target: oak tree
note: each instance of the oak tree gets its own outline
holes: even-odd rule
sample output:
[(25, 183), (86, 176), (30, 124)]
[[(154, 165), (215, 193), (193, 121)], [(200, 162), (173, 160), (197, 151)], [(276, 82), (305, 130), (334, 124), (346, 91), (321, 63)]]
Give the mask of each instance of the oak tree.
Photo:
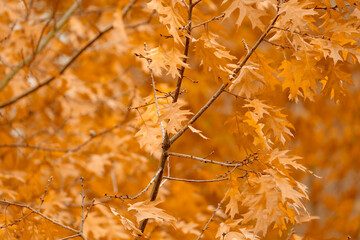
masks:
[(359, 145), (360, 135), (359, 121), (360, 85), (356, 78), (360, 76), (360, 8), (358, 0), (138, 0), (122, 1), (100, 0), (2, 0), (0, 4), (0, 201), (0, 239), (294, 239), (357, 239), (360, 235)]

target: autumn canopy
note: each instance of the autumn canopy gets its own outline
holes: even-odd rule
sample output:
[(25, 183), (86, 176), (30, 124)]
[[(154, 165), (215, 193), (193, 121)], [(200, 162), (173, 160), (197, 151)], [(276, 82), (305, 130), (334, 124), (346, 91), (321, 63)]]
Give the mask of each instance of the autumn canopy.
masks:
[(360, 2), (354, 0), (164, 0), (0, 0), (0, 239), (194, 239), (247, 240), (270, 239), (296, 240), (301, 239), (359, 239), (360, 233), (360, 71)]

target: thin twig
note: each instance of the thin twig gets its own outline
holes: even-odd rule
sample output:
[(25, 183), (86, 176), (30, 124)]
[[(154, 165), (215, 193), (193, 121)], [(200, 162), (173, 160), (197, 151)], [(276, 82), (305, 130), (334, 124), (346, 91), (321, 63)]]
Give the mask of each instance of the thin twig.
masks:
[(194, 29), (203, 25), (207, 25), (206, 24), (211, 22), (214, 21), (218, 20), (224, 17), (225, 17), (225, 13), (224, 13), (220, 15), (212, 18), (204, 22), (198, 24), (192, 27), (192, 29)]
[(292, 236), (295, 232), (294, 227), (293, 227), (287, 237), (286, 240), (290, 240)]
[(192, 3), (191, 7), (195, 7), (196, 5), (202, 1), (203, 0), (199, 0), (195, 1), (194, 3)]
[(80, 144), (75, 147), (66, 149), (52, 148), (39, 146), (35, 145), (31, 145), (19, 143), (9, 144), (0, 144), (0, 148), (6, 148), (4, 147), (15, 148), (27, 148), (45, 151), (56, 152), (65, 152), (66, 154), (60, 158), (62, 159), (66, 157), (70, 154), (75, 152), (79, 150), (93, 140), (93, 139), (103, 135), (121, 126), (122, 125), (121, 123), (113, 126), (102, 131), (97, 133), (91, 134), (89, 138)]
[(146, 192), (152, 184), (156, 179), (158, 175), (160, 172), (160, 170), (159, 169), (155, 175), (144, 189), (137, 194), (133, 196), (129, 196), (127, 195), (123, 196), (119, 196), (113, 195), (104, 194), (106, 197), (118, 199), (123, 199), (121, 200), (128, 199), (133, 200), (137, 198)]
[(230, 95), (234, 96), (236, 98), (240, 98), (248, 100), (253, 100), (253, 98), (245, 97), (238, 95), (235, 94), (227, 90), (224, 90), (224, 92), (229, 94)]
[(283, 48), (284, 50), (286, 48), (291, 49), (291, 47), (289, 46), (287, 46), (275, 43), (270, 41), (266, 39), (264, 39), (264, 42), (266, 42), (272, 45)]
[(47, 194), (48, 190), (49, 187), (53, 179), (52, 175), (49, 179), (44, 191), (44, 192), (41, 198), (40, 197), (40, 202), (39, 206), (38, 211), (40, 211), (43, 203)]
[[(30, 216), (33, 212), (30, 212), (18, 219), (13, 220), (13, 222), (8, 224), (6, 224), (0, 227), (0, 229), (9, 227), (17, 224), (26, 218)], [(45, 188), (44, 192), (41, 198), (40, 199), (40, 203), (38, 209), (38, 211), (40, 211), (45, 198), (47, 194), (47, 192), (53, 178), (52, 176), (51, 176), (46, 187)]]
[(189, 12), (189, 6), (186, 2), (185, 0), (182, 0), (182, 2)]
[(198, 83), (199, 81), (191, 79), (190, 77), (184, 75), (184, 78), (186, 78), (193, 82), (194, 83)]
[[(102, 31), (100, 32), (83, 47), (74, 55), (70, 59), (61, 69), (59, 72), (59, 75), (63, 74), (68, 67), (88, 48), (104, 34), (109, 31), (113, 28), (113, 26), (109, 26)], [(52, 76), (43, 82), (32, 88), (13, 98), (1, 104), (0, 103), (0, 108), (3, 108), (14, 103), (27, 96), (41, 88), (47, 85), (57, 78), (57, 76)]]
[(306, 33), (301, 32), (296, 30), (292, 31), (288, 29), (283, 28), (275, 26), (272, 27), (275, 29), (276, 29), (288, 32), (293, 33), (304, 36), (312, 38), (321, 39), (323, 39), (331, 41), (331, 38), (330, 37), (322, 36), (324, 35), (318, 36), (317, 36)]
[(65, 240), (77, 237), (82, 236), (80, 234), (77, 234), (73, 235), (59, 239), (57, 240)]
[(39, 211), (25, 204), (14, 202), (12, 202), (4, 200), (0, 200), (0, 204), (7, 205), (11, 205), (20, 207), (25, 208), (26, 208), (32, 212), (33, 213), (37, 214), (43, 218), (53, 223), (54, 224), (59, 226), (63, 228), (73, 232), (79, 234), (79, 231), (54, 220), (47, 216), (43, 214)]
[[(87, 211), (85, 216), (83, 220), (84, 220), (84, 223), (87, 218), (89, 213), (94, 205), (95, 201), (95, 199), (93, 199), (90, 204), (90, 205), (87, 209)], [(82, 203), (83, 207), (85, 204)]]
[(81, 219), (80, 230), (79, 230), (82, 234), (83, 230), (85, 218), (84, 217), (85, 209), (84, 204), (85, 200), (84, 187), (84, 178), (82, 177), (80, 178), (81, 188), (81, 199), (82, 197), (81, 202), (81, 207), (82, 211), (81, 212)]
[(41, 51), (55, 35), (64, 25), (68, 20), (72, 14), (81, 3), (81, 0), (76, 0), (76, 1), (55, 26), (47, 35), (44, 39), (41, 39), (41, 40), (36, 48), (36, 50), (17, 65), (15, 67), (1, 82), (0, 85), (0, 90), (2, 90), (21, 68), (28, 64), (34, 59), (37, 54), (41, 52)]
[(229, 180), (229, 178), (222, 178), (216, 179), (204, 180), (188, 179), (183, 179), (171, 177), (165, 176), (162, 178), (165, 179), (176, 181), (190, 182), (199, 183), (200, 183), (217, 182)]
[(221, 94), (224, 91), (231, 81), (233, 81), (242, 68), (247, 62), (250, 57), (270, 31), (274, 26), (275, 23), (279, 17), (279, 16), (278, 12), (267, 28), (252, 48), (243, 59), (238, 66), (229, 77), (229, 82), (224, 83), (221, 86), (217, 91), (208, 101), (194, 116), (179, 132), (170, 139), (170, 144), (172, 144), (189, 128), (188, 126), (195, 122), (210, 106)]
[[(189, 56), (189, 51), (191, 40), (192, 20), (192, 15), (193, 9), (195, 6), (192, 2), (192, 0), (189, 0), (189, 4), (187, 8), (188, 12), (188, 21), (185, 28), (187, 32), (185, 43), (184, 54), (183, 52), (184, 57), (181, 61), (185, 64), (187, 64), (188, 54)], [(180, 70), (179, 71), (179, 77), (178, 77), (174, 95), (173, 102), (174, 103), (176, 103), (178, 99), (180, 93), (182, 81), (184, 77), (185, 66), (181, 66)]]
[(248, 45), (245, 40), (246, 39), (242, 39), (242, 41), (246, 50), (247, 50), (247, 53), (251, 52), (250, 51)]
[(217, 211), (220, 209), (223, 202), (223, 200), (219, 202), (217, 208), (215, 209), (210, 217), (206, 223), (204, 227), (198, 237), (197, 240), (200, 240), (205, 231), (208, 229), (208, 226), (215, 216)]
[(179, 153), (169, 152), (168, 154), (171, 156), (181, 157), (183, 158), (187, 158), (199, 161), (204, 163), (208, 163), (222, 166), (229, 167), (239, 167), (248, 165), (252, 156), (252, 155), (247, 156), (244, 160), (238, 162), (234, 161), (231, 163), (221, 162), (207, 159), (194, 156), (190, 155), (183, 154)]
[[(161, 115), (160, 113), (160, 109), (158, 101), (157, 92), (156, 88), (154, 75), (152, 70), (150, 66), (151, 62), (151, 59), (148, 58), (148, 53), (147, 56), (148, 68), (150, 72), (150, 75), (152, 83), (153, 91), (156, 107), (158, 117), (159, 119)], [(162, 134), (163, 141), (165, 139), (165, 135), (166, 135), (163, 123), (162, 121), (160, 122)], [(147, 46), (145, 42), (144, 44), (145, 52), (147, 52)]]
[(122, 13), (122, 17), (125, 18), (127, 14), (130, 10), (132, 8), (133, 8), (137, 1), (138, 0), (132, 0), (128, 5), (124, 7)]
[(126, 24), (125, 27), (126, 28), (134, 28), (138, 27), (142, 25), (149, 24), (151, 21), (153, 17), (156, 13), (155, 9), (150, 15), (147, 20), (144, 20), (137, 23), (130, 24)]
[[(88, 41), (86, 45), (82, 48), (64, 65), (59, 72), (59, 75), (63, 74), (63, 73), (80, 55), (95, 42), (103, 35), (113, 29), (115, 27), (112, 25), (110, 25), (96, 35), (95, 37)], [(0, 109), (12, 104), (25, 97), (36, 91), (44, 86), (48, 85), (51, 82), (57, 78), (53, 76), (46, 80), (42, 83), (9, 100), (1, 104), (0, 105)], [(138, 0), (132, 0), (123, 10), (122, 15), (123, 19)]]
[(83, 147), (89, 143), (95, 138), (99, 137), (108, 133), (115, 129), (121, 127), (123, 123), (121, 122), (109, 128), (103, 130), (103, 131), (93, 134), (86, 140), (77, 146), (71, 149), (65, 154), (56, 160), (57, 161), (61, 160), (67, 157), (71, 154), (78, 151)]
[(12, 144), (0, 144), (0, 148), (27, 148), (39, 150), (54, 152), (67, 152), (71, 150), (72, 149), (66, 149), (52, 148), (39, 146), (35, 145), (31, 145), (22, 143), (14, 143)]

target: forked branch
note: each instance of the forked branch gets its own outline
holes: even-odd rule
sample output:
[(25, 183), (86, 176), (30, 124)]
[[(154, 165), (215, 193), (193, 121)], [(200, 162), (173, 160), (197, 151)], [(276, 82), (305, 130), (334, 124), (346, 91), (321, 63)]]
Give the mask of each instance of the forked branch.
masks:
[(14, 68), (9, 74), (5, 76), (5, 77), (0, 84), (0, 92), (8, 83), (17, 73), (20, 69), (26, 65), (27, 65), (35, 58), (38, 53), (40, 53), (47, 44), (64, 25), (68, 20), (73, 13), (81, 3), (83, 1), (79, 0), (76, 0), (76, 1), (72, 6), (64, 15), (51, 31), (42, 39), (39, 42), (39, 43), (33, 53), (32, 53), (17, 65)]

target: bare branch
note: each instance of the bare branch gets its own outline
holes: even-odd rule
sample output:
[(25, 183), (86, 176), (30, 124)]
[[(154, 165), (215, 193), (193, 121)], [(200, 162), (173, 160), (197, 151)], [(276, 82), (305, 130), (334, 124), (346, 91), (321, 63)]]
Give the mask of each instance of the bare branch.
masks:
[(204, 180), (188, 179), (183, 179), (171, 177), (164, 176), (163, 179), (166, 179), (176, 181), (190, 182), (199, 183), (200, 183), (217, 182), (229, 180), (229, 178), (222, 178), (216, 179)]
[(20, 203), (3, 200), (0, 200), (0, 204), (7, 205), (11, 205), (20, 207), (25, 208), (31, 211), (31, 213), (34, 213), (51, 222), (54, 224), (59, 226), (63, 228), (78, 234), (80, 233), (79, 231), (70, 227), (50, 218), (43, 214), (39, 211), (33, 208), (28, 205)]
[(272, 45), (283, 48), (284, 50), (286, 48), (291, 49), (291, 47), (289, 46), (287, 46), (275, 43), (270, 41), (266, 39), (264, 39), (264, 42), (266, 42)]
[[(68, 67), (88, 48), (95, 42), (104, 34), (109, 31), (114, 27), (112, 25), (102, 30), (104, 31), (100, 32), (83, 47), (63, 66), (59, 72), (59, 75), (63, 74)], [(19, 95), (1, 104), (0, 103), (0, 108), (3, 108), (12, 104), (27, 96), (41, 88), (47, 85), (57, 78), (56, 76), (52, 76), (43, 82)]]
[[(187, 158), (199, 161), (204, 163), (208, 163), (222, 166), (229, 167), (238, 167), (245, 166), (253, 162), (252, 157), (256, 155), (254, 154), (252, 154), (246, 157), (244, 160), (240, 161), (233, 161), (230, 163), (216, 161), (198, 157), (190, 155), (183, 154), (171, 152), (168, 152), (169, 156), (174, 156), (178, 157)], [(243, 170), (246, 171), (248, 170)]]
[(85, 222), (84, 213), (85, 213), (84, 206), (85, 199), (84, 190), (84, 178), (82, 177), (80, 178), (81, 186), (81, 194), (80, 192), (82, 200), (81, 203), (81, 210), (82, 208), (81, 215), (81, 219), (80, 230), (79, 230), (81, 234), (83, 232), (84, 220)]
[(47, 194), (48, 190), (49, 187), (53, 179), (53, 177), (51, 176), (48, 181), (48, 183), (45, 188), (43, 195), (40, 199), (40, 203), (39, 206), (38, 211), (40, 211), (43, 203)]
[(224, 90), (224, 92), (229, 94), (230, 95), (234, 96), (235, 98), (239, 98), (253, 100), (253, 98), (244, 97), (239, 95), (237, 95), (227, 90)]
[(12, 144), (0, 144), (0, 148), (27, 148), (39, 150), (54, 152), (67, 152), (71, 150), (72, 149), (64, 149), (52, 148), (39, 146), (35, 145), (31, 145), (22, 143), (14, 143)]
[[(89, 213), (94, 205), (95, 201), (95, 199), (93, 199), (90, 204), (90, 205), (87, 209), (86, 215), (85, 216), (83, 220), (84, 223), (87, 218)], [(85, 204), (82, 203), (83, 207)]]
[(158, 170), (154, 177), (151, 180), (145, 188), (136, 195), (134, 196), (130, 196), (126, 195), (124, 196), (120, 196), (104, 194), (106, 197), (125, 200), (126, 199), (128, 199), (133, 200), (137, 198), (146, 192), (155, 180), (160, 172), (160, 170)]
[(156, 13), (155, 9), (150, 15), (147, 20), (140, 21), (140, 22), (132, 24), (127, 24), (126, 23), (125, 28), (134, 28), (138, 27), (142, 25), (149, 24), (151, 21), (153, 17)]
[(61, 240), (65, 240), (78, 237), (82, 235), (78, 234), (74, 234), (76, 235), (72, 235), (64, 238), (58, 239)]
[(28, 64), (34, 59), (37, 54), (41, 52), (41, 51), (55, 35), (64, 25), (76, 9), (81, 3), (81, 0), (76, 0), (74, 4), (71, 7), (64, 15), (51, 31), (49, 32), (45, 38), (40, 40), (39, 43), (34, 52), (27, 57), (21, 62), (4, 78), (0, 84), (0, 90), (2, 90), (21, 68)]
[(242, 39), (242, 43), (243, 41), (244, 46), (248, 53), (250, 52), (249, 47), (245, 40), (246, 39)]
[(217, 208), (215, 209), (210, 217), (206, 223), (204, 227), (198, 237), (197, 240), (200, 240), (205, 231), (208, 229), (208, 226), (215, 216), (217, 211), (220, 209), (223, 202), (223, 200), (219, 202)]
[(119, 127), (123, 125), (120, 123), (108, 128), (103, 130), (97, 133), (95, 133), (91, 134), (89, 138), (80, 144), (75, 147), (66, 149), (52, 148), (39, 146), (35, 145), (31, 145), (19, 143), (9, 144), (0, 144), (0, 148), (6, 148), (4, 147), (15, 148), (28, 148), (45, 151), (56, 152), (63, 152), (67, 153), (60, 158), (62, 159), (75, 152), (80, 150), (83, 147), (89, 143), (94, 139), (101, 136), (106, 134)]
[(69, 151), (61, 157), (55, 160), (61, 160), (67, 157), (71, 154), (75, 152), (80, 150), (83, 147), (89, 143), (95, 138), (99, 137), (106, 134), (119, 127), (122, 126), (123, 123), (120, 123), (115, 125), (100, 132), (93, 134), (86, 140), (82, 143), (75, 147), (76, 148), (69, 149)]
[(206, 24), (216, 20), (218, 20), (224, 17), (225, 15), (225, 13), (222, 14), (216, 17), (211, 18), (211, 19), (196, 25), (191, 28), (194, 29), (203, 25), (207, 25)]
[(125, 18), (127, 14), (131, 9), (132, 8), (133, 8), (137, 1), (138, 0), (132, 0), (128, 5), (124, 7), (122, 13), (122, 17)]
[[(93, 38), (87, 42), (87, 44), (76, 53), (59, 71), (59, 75), (63, 74), (63, 73), (80, 55), (95, 42), (103, 35), (113, 29), (115, 27), (112, 25), (110, 25), (100, 32)], [(44, 86), (48, 85), (51, 82), (57, 78), (54, 75), (38, 85), (11, 99), (1, 104), (0, 105), (0, 109), (12, 104), (25, 97), (36, 91)], [(137, 1), (138, 0), (133, 0), (123, 9), (122, 16), (124, 18), (125, 18), (130, 9), (134, 6)], [(81, 0), (77, 0), (77, 1), (80, 5)], [(13, 77), (11, 75), (10, 79)], [(6, 84), (9, 80), (7, 80)], [(65, 17), (66, 13), (64, 16)]]
[[(151, 59), (146, 56), (148, 64), (148, 68), (150, 72), (150, 75), (152, 83), (154, 97), (156, 106), (157, 112), (158, 117), (160, 118), (161, 114), (160, 113), (160, 109), (158, 101), (156, 86), (155, 84), (155, 80), (152, 69), (150, 67)], [(165, 139), (165, 135), (166, 135), (164, 127), (163, 122), (160, 122), (162, 133), (163, 142)], [(146, 43), (144, 43), (145, 50), (147, 53), (147, 47)]]
[(196, 5), (202, 1), (203, 0), (198, 0), (193, 3), (191, 5), (192, 8), (196, 6)]
[[(185, 1), (184, 1), (188, 11), (188, 21), (185, 27), (187, 34), (185, 42), (185, 46), (183, 55), (185, 56), (182, 61), (185, 65), (187, 63), (187, 59), (189, 54), (189, 50), (191, 41), (192, 21), (192, 11), (196, 4), (193, 3), (192, 0), (190, 0), (189, 3), (189, 5), (187, 5)], [(173, 102), (173, 103), (177, 102), (180, 93), (182, 81), (184, 77), (184, 75), (185, 67), (183, 66), (182, 65), (179, 71), (179, 77), (178, 77), (174, 95)]]
[(229, 77), (229, 82), (223, 83), (219, 89), (217, 91), (208, 101), (194, 116), (179, 132), (170, 139), (170, 143), (173, 144), (188, 128), (188, 126), (195, 122), (210, 106), (221, 94), (226, 88), (232, 80), (234, 80), (236, 76), (247, 62), (250, 57), (263, 40), (274, 26), (275, 23), (279, 17), (279, 16), (278, 12), (267, 28), (259, 38), (255, 44), (240, 63), (238, 66)]
[(323, 39), (331, 41), (331, 38), (329, 37), (323, 36), (325, 35), (317, 36), (306, 33), (301, 32), (299, 31), (295, 31), (297, 30), (292, 31), (288, 29), (283, 28), (275, 26), (272, 27), (275, 29), (276, 29), (288, 32), (293, 33), (307, 37), (319, 39)]

